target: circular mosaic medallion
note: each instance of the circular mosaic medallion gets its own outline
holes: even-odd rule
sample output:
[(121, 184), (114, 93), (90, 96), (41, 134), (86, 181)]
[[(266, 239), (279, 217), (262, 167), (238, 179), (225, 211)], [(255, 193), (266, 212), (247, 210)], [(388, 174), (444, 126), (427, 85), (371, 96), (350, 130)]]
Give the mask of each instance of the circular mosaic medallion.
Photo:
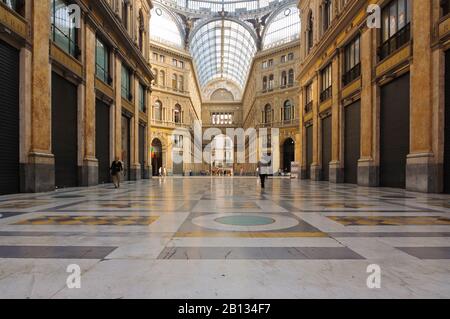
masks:
[(272, 218), (258, 216), (244, 215), (237, 215), (239, 216), (235, 216), (221, 217), (214, 220), (214, 221), (225, 225), (244, 226), (257, 226), (275, 224), (276, 220)]
[(247, 232), (270, 231), (276, 231), (291, 228), (298, 226), (300, 222), (296, 218), (274, 214), (261, 214), (255, 213), (241, 214), (223, 213), (221, 214), (211, 214), (198, 217), (191, 220), (194, 225), (205, 228), (223, 231), (242, 231)]

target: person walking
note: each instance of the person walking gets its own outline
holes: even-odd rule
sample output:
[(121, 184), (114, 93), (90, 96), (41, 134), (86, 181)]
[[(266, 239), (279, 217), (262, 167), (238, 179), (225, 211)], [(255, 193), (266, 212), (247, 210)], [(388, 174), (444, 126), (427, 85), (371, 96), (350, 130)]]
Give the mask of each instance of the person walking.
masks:
[(121, 174), (123, 170), (123, 166), (121, 161), (116, 157), (114, 161), (112, 162), (110, 170), (113, 182), (116, 189), (121, 187), (120, 186), (121, 179), (120, 174)]
[(265, 189), (265, 182), (267, 178), (270, 174), (270, 168), (272, 164), (271, 157), (270, 153), (266, 155), (264, 155), (262, 159), (258, 162), (258, 170), (261, 183), (261, 188), (264, 189)]

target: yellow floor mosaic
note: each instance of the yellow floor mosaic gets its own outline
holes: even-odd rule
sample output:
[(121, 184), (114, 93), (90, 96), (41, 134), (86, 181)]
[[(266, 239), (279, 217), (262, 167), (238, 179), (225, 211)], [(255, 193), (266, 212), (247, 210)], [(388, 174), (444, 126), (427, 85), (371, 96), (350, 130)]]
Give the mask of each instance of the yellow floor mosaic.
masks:
[(70, 225), (111, 226), (147, 226), (155, 222), (159, 217), (155, 216), (148, 217), (138, 216), (75, 216), (64, 215), (60, 216), (45, 216), (22, 221), (14, 224), (15, 225)]
[(450, 225), (450, 219), (445, 217), (411, 216), (369, 216), (365, 217), (341, 216), (328, 216), (328, 218), (341, 224), (347, 226), (422, 226), (445, 225)]

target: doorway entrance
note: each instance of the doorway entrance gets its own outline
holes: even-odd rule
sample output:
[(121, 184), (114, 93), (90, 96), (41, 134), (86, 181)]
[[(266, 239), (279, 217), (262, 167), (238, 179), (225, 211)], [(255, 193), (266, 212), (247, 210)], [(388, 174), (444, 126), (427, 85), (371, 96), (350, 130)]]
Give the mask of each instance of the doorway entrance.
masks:
[(284, 143), (282, 148), (283, 160), (283, 173), (291, 173), (291, 172), (292, 166), (291, 168), (292, 162), (296, 161), (295, 160), (295, 142), (292, 138), (288, 138)]
[(159, 169), (162, 168), (163, 159), (162, 148), (162, 144), (160, 140), (156, 138), (156, 139), (153, 140), (152, 145), (151, 151), (152, 161), (152, 175), (155, 176), (159, 176)]

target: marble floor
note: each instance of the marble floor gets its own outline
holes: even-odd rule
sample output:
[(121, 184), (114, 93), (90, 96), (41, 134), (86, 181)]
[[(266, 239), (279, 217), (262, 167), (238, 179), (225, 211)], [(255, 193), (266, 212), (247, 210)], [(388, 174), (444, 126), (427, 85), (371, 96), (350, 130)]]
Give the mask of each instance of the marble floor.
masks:
[[(450, 196), (413, 193), (395, 189), (365, 188), (349, 185), (332, 185), (328, 183), (280, 179), (269, 179), (266, 190), (261, 190), (256, 178), (191, 178), (157, 179), (125, 183), (118, 191), (110, 185), (87, 188), (67, 189), (45, 194), (24, 194), (0, 197), (0, 298), (289, 298), (450, 298)], [(81, 271), (80, 281), (73, 281), (74, 277), (73, 266)], [(73, 288), (73, 282), (80, 282), (80, 288)]]

